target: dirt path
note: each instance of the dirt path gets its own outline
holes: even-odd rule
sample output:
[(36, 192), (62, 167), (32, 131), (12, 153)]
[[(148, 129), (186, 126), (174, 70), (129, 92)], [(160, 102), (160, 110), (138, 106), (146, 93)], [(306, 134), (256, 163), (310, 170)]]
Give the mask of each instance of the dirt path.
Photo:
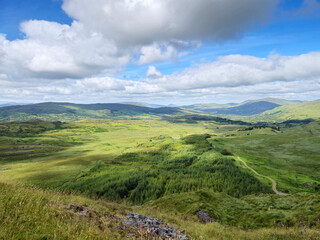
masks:
[(252, 168), (247, 165), (247, 163), (238, 156), (236, 156), (236, 159), (242, 162), (246, 168), (250, 169), (253, 172), (258, 176), (265, 178), (266, 178), (272, 182), (272, 188), (274, 192), (278, 195), (288, 195), (285, 193), (279, 192), (277, 189), (277, 185), (275, 180), (268, 176), (262, 175), (260, 174)]

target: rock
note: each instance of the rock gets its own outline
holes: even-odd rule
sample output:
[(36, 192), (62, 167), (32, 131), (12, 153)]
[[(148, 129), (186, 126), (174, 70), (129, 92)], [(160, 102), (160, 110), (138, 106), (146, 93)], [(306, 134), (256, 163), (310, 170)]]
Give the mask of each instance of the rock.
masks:
[(306, 187), (310, 187), (314, 184), (313, 183), (309, 183), (306, 182), (302, 183), (302, 186)]
[[(124, 220), (123, 218), (123, 222), (128, 225), (128, 227), (135, 231), (138, 231), (141, 235), (141, 232), (143, 232), (153, 239), (154, 238), (169, 239), (176, 240), (180, 239), (185, 240), (189, 240), (189, 237), (185, 235), (181, 235), (182, 230), (178, 231), (174, 227), (167, 224), (162, 220), (155, 218), (142, 215), (135, 212), (131, 212)], [(184, 234), (184, 229), (183, 232)]]
[(82, 210), (84, 211), (81, 211), (77, 214), (83, 215), (87, 215), (88, 211), (86, 210)]
[(215, 219), (210, 217), (208, 213), (204, 212), (201, 210), (197, 212), (196, 215), (198, 219), (199, 219), (201, 223), (204, 223), (215, 222)]
[(83, 214), (81, 215), (86, 215), (87, 213), (87, 209), (86, 211), (83, 207), (72, 204), (70, 205), (70, 209), (72, 209), (76, 212)]
[(181, 235), (179, 239), (180, 240), (189, 240), (190, 238), (186, 235)]

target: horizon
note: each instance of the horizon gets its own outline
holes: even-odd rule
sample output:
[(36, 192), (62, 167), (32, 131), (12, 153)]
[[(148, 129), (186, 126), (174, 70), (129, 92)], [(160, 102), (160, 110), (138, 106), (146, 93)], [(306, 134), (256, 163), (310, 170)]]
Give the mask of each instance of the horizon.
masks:
[[(244, 101), (236, 102), (222, 102), (224, 103), (211, 102), (203, 103), (197, 102), (190, 104), (180, 104), (182, 105), (169, 103), (169, 104), (154, 103), (138, 102), (91, 102), (87, 103), (79, 102), (54, 101), (26, 102), (1, 102), (0, 100), (0, 105), (9, 104), (11, 105), (9, 106), (30, 105), (38, 104), (51, 103), (58, 103), (75, 104), (84, 105), (105, 104), (130, 104), (134, 105), (135, 104), (153, 108), (170, 107), (180, 107), (196, 105), (205, 105), (209, 104), (226, 105), (237, 105), (252, 101), (261, 101), (276, 100), (280, 100), (289, 101), (295, 103), (311, 102), (320, 101), (320, 99), (316, 99), (308, 101), (282, 99), (278, 98), (266, 97), (268, 98), (252, 99), (248, 99)], [(156, 105), (158, 107), (153, 107), (152, 105)]]
[[(113, 102), (141, 102), (150, 104), (175, 105), (240, 103), (249, 100), (269, 98), (304, 101), (316, 101), (320, 95), (320, 24), (320, 0), (304, 0), (290, 1), (280, 0), (244, 1), (188, 0), (188, 2), (168, 0), (159, 2), (152, 0), (121, 0), (116, 3), (109, 0), (87, 2), (80, 0), (45, 0), (41, 1), (3, 0), (0, 4), (0, 102), (19, 102), (24, 103), (55, 102), (90, 103)], [(187, 4), (190, 8), (182, 13), (180, 9)]]

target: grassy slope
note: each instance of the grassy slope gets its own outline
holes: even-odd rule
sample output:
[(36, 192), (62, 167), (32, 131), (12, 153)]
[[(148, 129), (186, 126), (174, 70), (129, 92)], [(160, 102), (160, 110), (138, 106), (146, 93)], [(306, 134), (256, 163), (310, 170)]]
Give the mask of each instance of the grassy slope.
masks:
[(316, 119), (320, 118), (320, 101), (316, 101), (312, 102), (309, 102), (293, 104), (285, 106), (279, 107), (261, 114), (259, 117), (265, 121), (272, 120), (281, 120), (286, 121), (284, 120), (299, 119), (304, 119), (311, 118)]
[(265, 101), (277, 104), (282, 106), (296, 103), (298, 102), (286, 100), (285, 99), (271, 98), (262, 98), (264, 99), (251, 100), (243, 102), (241, 105), (248, 103), (258, 102), (261, 101)]
[(254, 122), (261, 121), (281, 122), (283, 121), (299, 119), (300, 120), (311, 118), (314, 119), (319, 119), (320, 117), (320, 101), (312, 101), (314, 102), (309, 102), (297, 103), (278, 107), (274, 109), (256, 115), (243, 117), (241, 116), (230, 116), (231, 119), (234, 119), (248, 121), (256, 121)]
[(298, 194), (287, 196), (281, 196), (266, 194), (245, 196), (239, 199), (231, 197), (223, 193), (216, 193), (208, 191), (198, 191), (196, 192), (177, 194), (161, 198), (148, 204), (152, 208), (158, 209), (165, 212), (176, 212), (188, 217), (196, 219), (195, 215), (197, 211), (201, 210), (207, 212), (219, 222), (225, 225), (234, 226), (244, 229), (252, 229), (264, 227), (270, 227), (282, 224), (288, 227), (299, 226), (298, 222), (302, 222), (309, 227), (319, 225), (320, 197), (318, 194)]
[[(168, 135), (174, 138), (179, 138), (188, 134), (197, 133), (206, 133), (204, 125), (174, 124), (163, 121), (142, 121), (144, 120), (131, 121), (93, 120), (71, 124), (67, 129), (61, 129), (45, 132), (34, 137), (0, 137), (1, 149), (1, 153), (4, 154), (14, 151), (23, 155), (15, 155), (11, 157), (5, 156), (1, 159), (0, 169), (9, 169), (3, 172), (13, 178), (40, 184), (47, 187), (51, 186), (53, 187), (58, 186), (78, 175), (81, 171), (94, 165), (99, 161), (106, 162), (114, 160), (118, 155), (128, 152), (137, 151), (137, 146), (153, 137), (161, 135)], [(41, 146), (41, 149), (34, 150), (33, 154), (28, 153), (28, 149)]]
[[(69, 209), (70, 204), (84, 204), (90, 208), (100, 212), (102, 215), (115, 213), (115, 209), (120, 212), (121, 206), (112, 207), (112, 205), (103, 204), (98, 204), (94, 201), (86, 198), (60, 194), (49, 191), (45, 191), (35, 188), (29, 187), (9, 181), (2, 177), (0, 180), (0, 217), (1, 221), (0, 228), (0, 239), (12, 240), (17, 239), (122, 239), (120, 232), (114, 231), (115, 230), (107, 225), (112, 226), (112, 222), (109, 218), (100, 224), (95, 223), (98, 219), (94, 217), (90, 219), (79, 215)], [(100, 229), (103, 225), (104, 230)]]
[(273, 109), (279, 106), (278, 104), (273, 103), (265, 101), (261, 101), (257, 102), (249, 102), (244, 104), (238, 105), (240, 106), (226, 108), (212, 109), (203, 110), (203, 111), (208, 112), (219, 114), (223, 114), (238, 115), (247, 116), (256, 114), (264, 112), (268, 110)]
[(282, 99), (272, 98), (264, 98), (262, 99), (250, 100), (237, 104), (218, 104), (214, 103), (204, 104), (196, 104), (182, 107), (192, 109), (199, 110), (214, 109), (223, 108), (227, 108), (231, 107), (240, 106), (249, 103), (253, 103), (263, 101), (265, 101), (283, 106), (283, 105), (287, 105), (296, 103), (297, 102)]
[[(0, 230), (0, 239), (89, 239), (125, 239), (126, 233), (116, 229), (117, 223), (113, 220), (113, 216), (122, 217), (129, 211), (133, 210), (151, 216), (155, 216), (163, 219), (177, 228), (181, 227), (186, 230), (186, 233), (194, 239), (231, 239), (235, 240), (247, 239), (291, 239), (302, 240), (319, 239), (320, 235), (319, 231), (306, 228), (302, 229), (296, 228), (274, 228), (246, 231), (236, 228), (223, 226), (218, 223), (202, 224), (189, 215), (157, 208), (148, 206), (128, 207), (119, 204), (106, 202), (100, 200), (96, 201), (86, 198), (77, 196), (60, 194), (35, 188), (25, 186), (21, 184), (13, 183), (2, 177), (0, 180), (0, 217), (1, 221)], [(78, 215), (69, 209), (70, 204), (77, 204), (81, 206), (86, 206), (89, 210), (95, 214), (91, 217)], [(189, 198), (193, 198), (192, 194)], [(170, 203), (174, 202), (170, 199)]]
[[(0, 137), (1, 148), (0, 159), (0, 169), (8, 169), (2, 172), (12, 178), (34, 183), (40, 184), (46, 187), (55, 187), (73, 179), (86, 169), (90, 169), (98, 163), (112, 162), (121, 154), (138, 151), (149, 151), (155, 149), (150, 144), (142, 145), (154, 137), (161, 135), (170, 136), (177, 139), (190, 134), (211, 133), (219, 142), (213, 141), (214, 145), (224, 144), (220, 148), (228, 148), (241, 156), (247, 163), (261, 174), (273, 177), (277, 182), (280, 190), (295, 191), (313, 191), (313, 188), (303, 187), (302, 183), (320, 182), (318, 158), (319, 154), (319, 123), (315, 122), (308, 125), (282, 129), (283, 133), (275, 131), (269, 128), (249, 131), (237, 131), (246, 126), (228, 125), (222, 125), (209, 121), (205, 121), (194, 124), (181, 123), (177, 124), (164, 121), (123, 121), (98, 120), (94, 121), (84, 121), (72, 124), (68, 128), (52, 130), (33, 137)], [(7, 156), (13, 152), (18, 155)], [(260, 180), (267, 182), (264, 178)]]
[(320, 183), (320, 163), (319, 159), (320, 153), (319, 145), (320, 129), (320, 122), (315, 122), (302, 126), (298, 126), (291, 128), (283, 128), (280, 132), (267, 129), (257, 129), (252, 131), (238, 132), (234, 132), (235, 137), (219, 138), (219, 142), (225, 147), (242, 157), (253, 168), (260, 173), (264, 175), (270, 176), (275, 179), (280, 190), (293, 192), (302, 191), (314, 191), (314, 187), (306, 187), (301, 184), (306, 183)]
[[(290, 182), (286, 180), (291, 171), (297, 171), (299, 174), (297, 191), (310, 191), (310, 188), (301, 188), (301, 182), (306, 181), (314, 181), (313, 175), (319, 172), (314, 167), (310, 168), (307, 164), (317, 164), (316, 159), (312, 161), (312, 157), (317, 157), (319, 133), (318, 123), (313, 123), (307, 126), (290, 129), (284, 129), (284, 134), (282, 135), (269, 129), (258, 129), (251, 131), (238, 132), (237, 130), (244, 126), (226, 125), (220, 125), (213, 122), (200, 122), (196, 124), (174, 124), (163, 121), (119, 121), (98, 120), (94, 121), (83, 121), (65, 129), (57, 129), (42, 133), (34, 137), (0, 137), (2, 152), (9, 151), (8, 148), (41, 144), (53, 146), (60, 144), (63, 149), (54, 150), (50, 149), (46, 150), (47, 156), (35, 157), (30, 154), (24, 154), (21, 159), (6, 161), (1, 160), (0, 168), (2, 173), (6, 178), (19, 179), (24, 182), (35, 183), (45, 187), (55, 187), (77, 176), (83, 170), (92, 168), (99, 161), (112, 161), (119, 155), (123, 153), (137, 151), (152, 149), (148, 146), (143, 146), (150, 138), (162, 135), (169, 135), (176, 139), (191, 134), (209, 133), (214, 134), (219, 142), (214, 141), (214, 144), (222, 144), (246, 159), (250, 165), (262, 173), (273, 176), (280, 184), (281, 189), (295, 190), (294, 177)], [(185, 220), (187, 214), (183, 211), (176, 213), (171, 209), (163, 208), (159, 205), (134, 207), (133, 209), (142, 213), (163, 217), (169, 222), (185, 228), (196, 239), (211, 239), (215, 237), (219, 239), (315, 239), (319, 238), (319, 233), (312, 231), (303, 231), (291, 229), (265, 229), (248, 232), (215, 224), (201, 225), (193, 219)], [(28, 222), (33, 218), (38, 219), (35, 215), (55, 216), (56, 210), (47, 209), (51, 204), (31, 204), (39, 199), (56, 199), (51, 193), (21, 187), (5, 187), (1, 186), (0, 191), (7, 189), (0, 196), (5, 200), (1, 202), (12, 208), (11, 201), (21, 202), (21, 207), (16, 208), (11, 217), (5, 218), (6, 213), (2, 213), (1, 219), (6, 219), (8, 225), (12, 224), (14, 217), (21, 213), (25, 213), (28, 218), (21, 222), (22, 233), (38, 227)], [(39, 223), (38, 228), (45, 234), (48, 228), (52, 228), (48, 233), (56, 232), (58, 240), (62, 233), (52, 227), (58, 222), (58, 226), (63, 225), (70, 230), (63, 230), (69, 234), (75, 226), (69, 221), (61, 220), (58, 212), (57, 218), (53, 218), (48, 226)], [(299, 156), (302, 160), (295, 162), (291, 165), (291, 157), (283, 161), (283, 146), (290, 155), (301, 152)], [(276, 150), (280, 155), (274, 155), (276, 161), (270, 163), (268, 158), (264, 159), (259, 158), (259, 154), (271, 154), (268, 149)], [(12, 226), (2, 234), (8, 238), (17, 239)], [(284, 167), (286, 160), (290, 162), (287, 169), (278, 167), (278, 161), (283, 162)], [(66, 198), (67, 204), (74, 201), (75, 197), (62, 195)], [(39, 205), (39, 209), (28, 212), (28, 208), (33, 209)], [(90, 239), (89, 231), (82, 231)], [(92, 201), (87, 199), (82, 199), (83, 203)], [(89, 229), (85, 221), (83, 227)], [(26, 150), (18, 149), (18, 153)], [(310, 153), (303, 157), (306, 151)], [(304, 165), (294, 165), (300, 162)], [(262, 202), (268, 202), (266, 197)], [(247, 132), (253, 135), (246, 136)], [(191, 199), (196, 197), (191, 194)], [(297, 200), (303, 202), (303, 198)], [(30, 228), (24, 228), (24, 224)], [(94, 225), (92, 231), (96, 231)], [(13, 232), (10, 236), (10, 228)], [(290, 142), (286, 145), (289, 138)], [(21, 192), (21, 196), (17, 193)], [(121, 205), (117, 205), (121, 209)]]
[[(222, 155), (207, 139), (210, 135), (191, 135), (179, 140), (174, 140), (169, 137), (161, 137), (153, 138), (139, 147), (137, 153), (129, 153), (121, 155), (114, 160), (95, 166), (91, 169), (84, 172), (71, 182), (64, 185), (63, 188), (70, 190), (75, 190), (90, 196), (97, 196), (112, 200), (121, 200), (125, 199), (132, 203), (145, 203), (152, 200), (175, 193), (188, 192), (201, 189), (210, 189), (214, 191), (224, 192), (232, 196), (241, 196), (254, 193), (271, 193), (270, 188), (265, 184), (263, 184), (254, 177), (235, 165), (232, 157)], [(151, 148), (146, 151), (142, 151), (146, 147)]]
[(170, 114), (177, 114), (181, 113), (181, 110), (177, 108), (170, 108), (166, 107), (160, 108), (151, 108), (130, 104), (83, 104), (61, 103), (41, 103), (37, 104), (16, 106), (12, 106), (0, 108), (0, 121), (26, 121), (32, 119), (38, 119), (48, 121), (76, 121), (86, 119), (112, 119), (143, 118), (153, 119), (159, 116)]

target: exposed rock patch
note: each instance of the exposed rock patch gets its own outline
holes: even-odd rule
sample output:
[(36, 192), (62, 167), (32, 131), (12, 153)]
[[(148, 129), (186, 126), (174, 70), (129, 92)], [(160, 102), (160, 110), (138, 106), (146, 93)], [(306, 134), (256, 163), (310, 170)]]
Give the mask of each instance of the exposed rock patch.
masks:
[(215, 219), (215, 218), (210, 217), (208, 213), (204, 212), (201, 210), (197, 212), (196, 215), (200, 222), (203, 223), (208, 223), (217, 221)]
[(147, 235), (152, 238), (159, 239), (185, 240), (189, 240), (190, 239), (187, 235), (183, 235), (184, 231), (185, 230), (178, 230), (174, 228), (174, 227), (167, 224), (162, 220), (138, 214), (139, 213), (131, 212), (123, 221), (127, 226), (133, 229), (146, 232)]
[(106, 227), (105, 222), (113, 223), (116, 229), (120, 231), (124, 231), (127, 238), (134, 239), (151, 239), (164, 240), (168, 239), (173, 240), (191, 240), (187, 235), (184, 235), (185, 231), (182, 229), (175, 229), (173, 226), (169, 225), (162, 220), (153, 217), (149, 217), (144, 215), (139, 214), (135, 212), (131, 212), (124, 218), (120, 218), (113, 215), (108, 215), (99, 213), (88, 208), (84, 206), (80, 206), (75, 204), (72, 204), (66, 208), (74, 213), (82, 216), (87, 217), (103, 231)]
[(70, 209), (74, 210), (77, 214), (83, 215), (87, 215), (88, 214), (88, 210), (84, 209), (83, 207), (71, 204), (70, 207)]

